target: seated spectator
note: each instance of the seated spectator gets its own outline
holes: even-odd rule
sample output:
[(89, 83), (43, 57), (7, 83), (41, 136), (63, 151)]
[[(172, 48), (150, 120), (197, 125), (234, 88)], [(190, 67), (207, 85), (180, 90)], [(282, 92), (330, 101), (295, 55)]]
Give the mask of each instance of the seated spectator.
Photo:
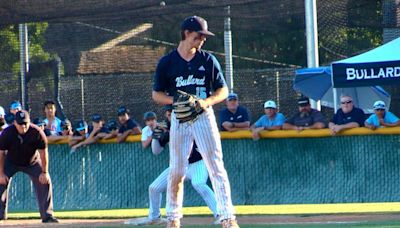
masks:
[(6, 122), (5, 116), (6, 118), (6, 116), (4, 108), (1, 105), (0, 108), (0, 135), (1, 133), (4, 129), (8, 127), (8, 124)]
[[(71, 147), (79, 143), (80, 142), (85, 140), (88, 136), (88, 126), (86, 122), (87, 121), (81, 120), (77, 122), (77, 123), (73, 134), (69, 141), (69, 146), (71, 146)], [(71, 153), (76, 152), (73, 150), (71, 150)]]
[(289, 119), (284, 123), (283, 128), (285, 130), (294, 130), (301, 131), (307, 129), (318, 129), (325, 128), (326, 126), (326, 120), (322, 113), (319, 111), (311, 108), (311, 105), (308, 97), (301, 97), (298, 101), (298, 110), (300, 110), (296, 113)]
[(342, 95), (340, 99), (341, 104), (341, 108), (336, 112), (332, 119), (329, 123), (329, 127), (332, 134), (333, 135), (335, 135), (341, 131), (345, 129), (361, 127), (365, 126), (364, 125), (365, 119), (365, 115), (363, 111), (361, 109), (354, 107), (353, 101), (351, 96), (346, 95)]
[(278, 112), (276, 103), (271, 100), (269, 100), (264, 103), (264, 109), (265, 115), (261, 116), (251, 127), (252, 132), (252, 136), (254, 140), (258, 140), (260, 138), (259, 133), (260, 131), (265, 130), (280, 130), (285, 121), (285, 118), (283, 114)]
[(153, 112), (146, 112), (144, 115), (144, 120), (146, 125), (142, 130), (141, 140), (143, 148), (146, 148), (150, 146), (152, 141), (152, 138), (153, 130), (157, 125), (157, 118), (155, 113)]
[(31, 122), (36, 125), (42, 130), (43, 130), (46, 136), (47, 137), (51, 135), (51, 134), (50, 130), (45, 128), (46, 124), (43, 119), (39, 117), (40, 118), (36, 118)]
[(19, 111), (23, 110), (22, 109), (22, 106), (20, 102), (15, 100), (16, 101), (12, 101), (10, 105), (10, 111), (9, 109), (10, 113), (12, 113), (14, 115)]
[(71, 122), (67, 119), (66, 119), (62, 121), (61, 122), (61, 128), (62, 130), (60, 136), (62, 136), (66, 137), (71, 136), (73, 135), (73, 131)]
[(94, 114), (91, 119), (92, 123), (92, 124), (88, 129), (87, 138), (84, 140), (71, 147), (71, 151), (75, 151), (80, 147), (95, 143), (101, 139), (105, 137), (108, 132), (108, 130), (104, 125), (104, 121), (100, 115), (98, 114)]
[(45, 101), (44, 103), (44, 107), (43, 107), (46, 118), (44, 121), (46, 124), (46, 128), (50, 130), (51, 134), (57, 136), (62, 131), (61, 126), (61, 120), (55, 116), (56, 112), (56, 106), (54, 102), (52, 101)]
[(230, 93), (226, 101), (226, 108), (222, 109), (220, 113), (220, 127), (221, 131), (231, 131), (229, 132), (240, 130), (248, 130), (250, 125), (250, 121), (248, 109), (239, 105), (238, 96), (236, 93)]
[(384, 102), (382, 101), (376, 101), (373, 106), (374, 112), (365, 122), (365, 126), (373, 130), (380, 127), (392, 127), (399, 126), (400, 124), (400, 119), (392, 113), (391, 112), (386, 110), (386, 106)]
[(119, 132), (117, 138), (117, 142), (119, 143), (124, 142), (129, 135), (134, 135), (141, 134), (141, 129), (137, 122), (130, 118), (129, 112), (130, 111), (123, 106), (118, 109), (118, 117), (120, 124)]

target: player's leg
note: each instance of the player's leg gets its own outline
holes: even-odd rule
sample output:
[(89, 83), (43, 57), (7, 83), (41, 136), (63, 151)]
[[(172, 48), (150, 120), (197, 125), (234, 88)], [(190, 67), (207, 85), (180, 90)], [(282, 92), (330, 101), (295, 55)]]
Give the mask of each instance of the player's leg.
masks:
[(41, 165), (37, 162), (36, 164), (23, 169), (22, 171), (28, 174), (31, 179), (35, 189), (36, 197), (38, 202), (39, 210), (42, 221), (46, 221), (48, 219), (53, 217), (53, 207), (52, 186), (51, 179), (50, 179), (48, 184), (43, 184), (39, 182), (39, 176), (41, 175), (42, 171)]
[(170, 152), (170, 172), (168, 180), (167, 195), (167, 200), (166, 208), (168, 220), (175, 220), (179, 221), (182, 216), (183, 190), (183, 183), (185, 176), (186, 170), (188, 163), (188, 158), (193, 145), (193, 138), (188, 124), (179, 124), (178, 120), (176, 120), (174, 113), (172, 113), (170, 133), (170, 142), (169, 146)]
[(4, 220), (7, 219), (8, 200), (8, 196), (9, 186), (11, 185), (12, 177), (18, 170), (17, 167), (16, 167), (6, 159), (5, 158), (4, 167), (4, 173), (9, 179), (8, 183), (5, 185), (0, 185), (0, 220)]
[(218, 213), (220, 216), (221, 220), (230, 219), (235, 219), (235, 213), (231, 198), (231, 190), (228, 177), (222, 158), (222, 149), (219, 131), (216, 122), (214, 113), (212, 108), (208, 108), (193, 125), (194, 138), (208, 170), (213, 187), (217, 202)]
[(143, 225), (157, 225), (162, 224), (167, 222), (166, 219), (161, 218), (161, 212), (160, 212), (162, 197), (162, 193), (166, 191), (167, 187), (168, 178), (169, 172), (169, 168), (167, 168), (150, 184), (149, 189), (149, 213), (148, 217), (146, 217), (131, 219), (125, 221), (124, 224), (140, 226)]
[(166, 191), (168, 182), (169, 168), (167, 168), (153, 181), (149, 187), (149, 198), (150, 202), (149, 215), (149, 219), (155, 219), (160, 217), (161, 216), (161, 212), (160, 212), (162, 197), (162, 193)]
[(188, 169), (186, 174), (186, 178), (191, 180), (191, 183), (195, 190), (199, 193), (206, 203), (207, 205), (213, 213), (214, 217), (218, 218), (217, 205), (214, 193), (211, 189), (207, 184), (208, 176), (208, 172), (203, 160), (201, 160), (194, 163), (190, 164), (189, 163)]

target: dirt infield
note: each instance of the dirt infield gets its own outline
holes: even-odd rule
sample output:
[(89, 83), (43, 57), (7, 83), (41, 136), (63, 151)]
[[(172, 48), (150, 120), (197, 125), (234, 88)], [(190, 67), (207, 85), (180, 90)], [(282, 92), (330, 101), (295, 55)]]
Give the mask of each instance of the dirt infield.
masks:
[[(268, 216), (269, 215), (261, 216), (242, 216), (238, 217), (240, 224), (276, 225), (279, 224), (283, 225), (298, 224), (306, 225), (307, 224), (336, 224), (365, 222), (394, 221), (400, 221), (400, 214), (353, 214), (351, 215), (310, 215), (304, 216), (294, 215), (296, 216), (288, 215), (278, 216), (274, 215)], [(126, 219), (60, 219), (60, 224), (48, 224), (47, 227), (123, 227), (128, 226), (123, 224)], [(43, 227), (43, 225), (39, 219), (31, 220), (33, 219), (23, 219), (19, 220), (15, 219), (11, 219), (3, 222), (0, 226), (3, 227), (25, 227), (30, 228)], [(203, 225), (212, 223), (213, 219), (209, 217), (185, 217), (182, 221), (182, 225)]]

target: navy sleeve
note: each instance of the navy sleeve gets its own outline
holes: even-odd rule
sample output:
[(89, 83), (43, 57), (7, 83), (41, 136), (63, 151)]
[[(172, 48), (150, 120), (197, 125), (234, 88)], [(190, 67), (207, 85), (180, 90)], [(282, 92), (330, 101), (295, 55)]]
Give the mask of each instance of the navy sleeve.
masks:
[(153, 80), (153, 90), (156, 91), (162, 91), (162, 92), (167, 90), (168, 84), (166, 73), (166, 71), (168, 64), (168, 56), (170, 55), (168, 55), (161, 58), (157, 66), (155, 74)]
[(211, 71), (210, 73), (212, 77), (212, 83), (211, 81), (212, 89), (214, 91), (220, 88), (228, 86), (227, 85), (223, 75), (221, 67), (217, 59), (211, 54), (209, 54), (209, 57), (207, 62), (208, 64), (208, 68), (212, 70)]
[(364, 125), (365, 119), (365, 114), (362, 109), (357, 109), (356, 112), (357, 110), (356, 115), (356, 121), (360, 126), (361, 127), (365, 126)]
[(334, 115), (332, 118), (330, 122), (335, 123), (333, 124), (338, 124), (339, 117), (341, 114), (340, 115), (341, 109), (339, 109)]
[(220, 124), (221, 129), (226, 130), (222, 127), (222, 123), (226, 121), (228, 121), (228, 115), (226, 115), (227, 108), (226, 110), (226, 108), (222, 110), (221, 111), (219, 116)]
[(0, 133), (0, 150), (8, 150), (9, 148), (9, 142), (11, 142), (11, 140), (7, 139), (10, 137), (8, 137), (10, 130), (8, 129), (7, 131), (7, 129), (3, 131), (1, 135)]
[(132, 119), (129, 119), (128, 124), (128, 129), (132, 129), (138, 126), (138, 124), (136, 123), (137, 122)]
[(294, 125), (294, 121), (296, 117), (296, 114), (293, 115), (293, 116), (285, 121), (285, 123), (290, 123), (288, 124)]
[(243, 120), (244, 122), (249, 121), (250, 121), (250, 116), (249, 118), (250, 114), (249, 116), (249, 110), (248, 109), (243, 107), (242, 111), (243, 110), (242, 116), (243, 114)]

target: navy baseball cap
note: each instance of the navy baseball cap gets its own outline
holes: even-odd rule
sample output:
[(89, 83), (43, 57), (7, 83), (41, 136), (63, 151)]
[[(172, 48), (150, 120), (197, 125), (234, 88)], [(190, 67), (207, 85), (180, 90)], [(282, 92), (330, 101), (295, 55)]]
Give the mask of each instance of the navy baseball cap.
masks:
[(18, 111), (15, 115), (15, 119), (17, 123), (18, 124), (23, 125), (21, 124), (25, 124), (29, 122), (30, 122), (30, 120), (29, 113), (27, 111), (21, 110), (22, 111)]
[(230, 93), (228, 96), (227, 100), (229, 101), (232, 100), (238, 100), (238, 95), (235, 93)]
[(309, 98), (307, 97), (303, 97), (299, 98), (297, 102), (299, 106), (306, 106), (310, 104)]
[(46, 125), (46, 124), (43, 119), (44, 118), (39, 117), (37, 118), (36, 118), (32, 121), (33, 123), (34, 124), (38, 126), (42, 126)]
[(144, 120), (156, 119), (156, 114), (153, 112), (149, 111), (149, 112), (144, 113), (144, 118), (143, 116)]
[(88, 126), (86, 122), (87, 121), (81, 120), (77, 122), (76, 126), (76, 130), (79, 131), (85, 130)]
[(127, 114), (129, 114), (129, 110), (124, 106), (120, 106), (122, 107), (118, 108), (118, 112), (117, 110), (118, 116), (119, 116)]
[(94, 122), (99, 123), (102, 119), (101, 115), (97, 114), (94, 114), (94, 116), (93, 114), (91, 118), (92, 122)]
[(10, 106), (10, 110), (20, 109), (21, 111), (22, 107), (22, 106), (20, 102), (18, 101), (15, 101), (11, 102)]
[(209, 31), (208, 30), (208, 25), (206, 20), (201, 17), (197, 16), (192, 16), (187, 18), (182, 22), (181, 29), (182, 31), (186, 30), (193, 31), (197, 32), (201, 34), (211, 36), (215, 36), (215, 34)]

